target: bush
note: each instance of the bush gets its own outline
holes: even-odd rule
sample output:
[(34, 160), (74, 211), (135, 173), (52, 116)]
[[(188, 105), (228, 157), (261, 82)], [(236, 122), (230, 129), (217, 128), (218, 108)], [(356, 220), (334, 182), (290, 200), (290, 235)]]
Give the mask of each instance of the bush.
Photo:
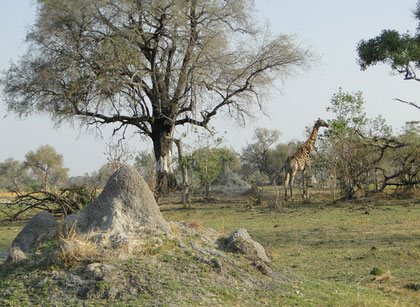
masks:
[(381, 275), (385, 273), (383, 269), (375, 267), (371, 270), (370, 275), (378, 276)]
[(3, 205), (8, 206), (13, 209), (13, 213), (9, 214), (5, 212), (10, 219), (13, 220), (17, 219), (19, 215), (27, 211), (36, 210), (46, 211), (52, 214), (60, 215), (64, 215), (64, 216), (75, 213), (82, 209), (96, 197), (96, 188), (90, 189), (82, 185), (74, 185), (74, 186), (56, 191), (44, 191), (24, 193), (17, 191), (11, 191), (15, 195), (13, 200)]

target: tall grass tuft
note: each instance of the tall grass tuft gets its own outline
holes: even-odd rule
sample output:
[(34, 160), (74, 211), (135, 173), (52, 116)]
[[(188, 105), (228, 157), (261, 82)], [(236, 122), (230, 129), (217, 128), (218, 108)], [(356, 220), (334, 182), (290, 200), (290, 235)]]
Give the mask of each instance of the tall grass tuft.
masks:
[(91, 233), (84, 235), (77, 231), (76, 227), (73, 226), (65, 231), (60, 231), (59, 236), (60, 248), (58, 256), (62, 263), (65, 267), (82, 263), (87, 263), (92, 262), (101, 258), (101, 254), (98, 245), (93, 238), (96, 234)]

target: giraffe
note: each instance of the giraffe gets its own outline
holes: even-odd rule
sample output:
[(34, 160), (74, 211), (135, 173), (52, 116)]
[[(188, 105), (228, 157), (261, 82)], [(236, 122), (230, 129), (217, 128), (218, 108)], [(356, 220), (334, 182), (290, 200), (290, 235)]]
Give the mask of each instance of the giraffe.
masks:
[(320, 127), (330, 127), (323, 119), (318, 118), (318, 120), (316, 121), (311, 134), (307, 140), (300, 146), (294, 155), (288, 157), (278, 174), (284, 169), (285, 171), (285, 178), (284, 182), (285, 192), (285, 199), (287, 202), (287, 188), (289, 184), (291, 198), (293, 201), (293, 194), (292, 189), (295, 175), (297, 171), (302, 171), (303, 185), (303, 198), (309, 198), (308, 187), (308, 179), (310, 171), (311, 165), (311, 159), (310, 155), (314, 147), (315, 142), (317, 137), (318, 131)]

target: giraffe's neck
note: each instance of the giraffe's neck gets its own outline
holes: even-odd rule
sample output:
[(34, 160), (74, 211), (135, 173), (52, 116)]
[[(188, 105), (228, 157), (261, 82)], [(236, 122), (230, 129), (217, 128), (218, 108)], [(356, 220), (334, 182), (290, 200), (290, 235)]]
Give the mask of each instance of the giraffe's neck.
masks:
[(306, 142), (311, 148), (311, 152), (313, 148), (317, 137), (318, 131), (319, 128), (316, 126), (314, 126), (311, 134)]

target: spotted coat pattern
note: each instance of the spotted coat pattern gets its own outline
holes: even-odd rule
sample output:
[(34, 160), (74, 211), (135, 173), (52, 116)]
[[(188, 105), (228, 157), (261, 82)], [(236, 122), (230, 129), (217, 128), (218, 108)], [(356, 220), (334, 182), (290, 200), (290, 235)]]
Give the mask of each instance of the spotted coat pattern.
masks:
[(314, 126), (311, 134), (307, 140), (300, 146), (294, 155), (288, 157), (282, 168), (280, 172), (284, 169), (285, 171), (284, 188), (285, 186), (285, 199), (287, 202), (287, 190), (289, 186), (292, 201), (293, 199), (293, 184), (295, 176), (297, 171), (302, 171), (303, 185), (303, 198), (309, 198), (308, 187), (308, 180), (310, 172), (312, 159), (310, 155), (314, 148), (315, 142), (317, 137), (318, 131), (320, 127), (330, 127), (324, 120), (318, 118)]

